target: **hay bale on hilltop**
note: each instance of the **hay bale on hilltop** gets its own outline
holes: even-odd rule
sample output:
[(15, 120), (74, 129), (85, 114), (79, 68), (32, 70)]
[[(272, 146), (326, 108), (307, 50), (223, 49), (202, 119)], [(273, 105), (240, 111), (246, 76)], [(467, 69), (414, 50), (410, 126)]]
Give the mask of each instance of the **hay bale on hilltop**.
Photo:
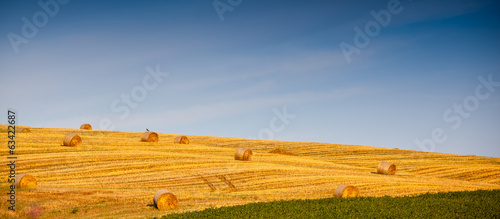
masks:
[(334, 194), (336, 198), (343, 198), (356, 197), (360, 195), (359, 191), (356, 187), (348, 185), (341, 185), (337, 187)]
[(92, 126), (89, 124), (82, 124), (80, 127), (80, 129), (88, 130), (92, 130)]
[(389, 162), (383, 161), (381, 162), (380, 162), (377, 168), (377, 173), (382, 174), (390, 175), (394, 175), (396, 171), (396, 165), (393, 164)]
[(189, 139), (185, 136), (177, 136), (174, 141), (175, 143), (182, 144), (189, 144)]
[(32, 131), (28, 128), (19, 128), (18, 127), (17, 132), (30, 132)]
[(15, 186), (19, 188), (33, 188), (37, 186), (37, 183), (36, 178), (30, 175), (26, 174), (21, 174), (15, 177)]
[(82, 143), (82, 139), (78, 135), (71, 133), (70, 133), (66, 135), (63, 142), (63, 145), (66, 146), (74, 147), (80, 145)]
[(236, 151), (235, 156), (235, 160), (250, 161), (252, 160), (252, 154), (253, 154), (251, 150), (250, 149), (242, 148), (238, 148)]
[(178, 201), (175, 195), (169, 191), (165, 189), (161, 189), (155, 194), (154, 199), (154, 205), (160, 210), (165, 210), (169, 209), (176, 208), (178, 204)]
[(158, 142), (159, 138), (157, 133), (155, 132), (148, 131), (144, 133), (143, 134), (141, 138), (141, 141), (144, 142)]

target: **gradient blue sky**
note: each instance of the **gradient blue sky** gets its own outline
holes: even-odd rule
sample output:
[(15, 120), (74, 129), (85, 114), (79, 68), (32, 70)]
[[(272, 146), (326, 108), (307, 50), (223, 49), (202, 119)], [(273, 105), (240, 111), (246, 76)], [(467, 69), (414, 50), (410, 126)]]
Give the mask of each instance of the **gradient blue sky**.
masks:
[[(446, 138), (435, 144), (434, 151), (457, 154), (469, 154), (500, 157), (500, 86), (493, 87), (492, 92), (483, 87), (481, 92), (490, 94), (488, 98), (480, 100), (467, 118), (460, 117), (461, 124), (443, 119), (443, 114), (455, 104), (462, 104), (481, 84), (478, 77), (500, 82), (500, 3), (496, 1), (459, 1), (400, 0), (401, 13), (392, 15), (390, 20), (360, 53), (352, 55), (348, 63), (339, 45), (343, 42), (354, 45), (355, 27), (364, 30), (367, 23), (375, 20), (369, 11), (388, 10), (388, 1), (256, 1), (244, 0), (231, 11), (225, 12), (221, 21), (211, 1), (70, 1), (59, 9), (26, 44), (19, 45), (17, 54), (7, 36), (12, 33), (22, 36), (23, 16), (32, 22), (34, 15), (43, 10), (36, 1), (20, 1), (2, 0), (0, 4), (0, 108), (5, 112), (0, 121), (6, 125), (6, 111), (10, 107), (18, 110), (20, 125), (57, 128), (77, 128), (83, 123), (91, 123), (95, 129), (100, 129), (99, 123), (107, 118), (119, 131), (143, 132), (146, 128), (159, 132), (199, 135), (257, 138), (274, 121), (281, 130), (272, 132), (276, 140), (337, 143), (420, 150), (414, 140), (431, 139), (433, 130), (441, 129)], [(147, 92), (147, 96), (126, 116), (111, 106), (122, 96), (137, 90), (147, 73), (147, 65), (169, 74), (157, 87)], [(274, 110), (282, 111), (285, 106), (288, 113), (297, 115), (285, 125), (276, 117)], [(127, 105), (120, 103), (114, 107)]]

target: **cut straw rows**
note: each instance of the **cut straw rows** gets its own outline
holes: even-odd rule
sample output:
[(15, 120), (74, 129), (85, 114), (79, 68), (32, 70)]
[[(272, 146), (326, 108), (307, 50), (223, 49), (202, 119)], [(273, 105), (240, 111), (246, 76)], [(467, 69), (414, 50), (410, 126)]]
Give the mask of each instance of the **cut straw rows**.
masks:
[[(161, 210), (176, 208), (178, 204), (177, 198), (173, 193), (166, 189), (160, 189), (153, 198), (154, 206)], [(338, 185), (334, 191), (333, 196), (339, 198), (343, 198), (356, 197), (360, 195), (359, 189), (351, 185)], [(252, 161), (253, 151), (247, 148), (241, 147), (236, 149), (234, 156), (234, 160), (247, 161)], [(389, 162), (383, 161), (379, 163), (376, 173), (390, 175), (394, 175), (396, 171), (396, 166)], [(35, 178), (29, 175), (21, 174), (19, 180), (17, 180), (20, 188), (31, 188), (36, 187), (37, 183)], [(63, 145), (73, 147), (80, 145), (82, 141), (81, 137), (73, 133), (68, 133), (63, 140)], [(142, 133), (141, 140), (143, 142), (159, 142), (158, 133), (149, 131)], [(218, 175), (219, 179), (230, 187), (232, 191), (238, 191), (235, 185), (223, 175)], [(176, 136), (173, 143), (180, 144), (189, 144), (189, 139), (185, 136)], [(270, 153), (288, 155), (298, 156), (298, 155), (287, 151), (281, 148), (279, 148), (269, 151)], [(92, 130), (91, 124), (83, 124), (79, 129)], [(212, 190), (214, 190), (213, 185), (201, 176), (198, 180), (201, 178), (203, 182), (209, 185)], [(176, 186), (180, 186), (178, 182)]]

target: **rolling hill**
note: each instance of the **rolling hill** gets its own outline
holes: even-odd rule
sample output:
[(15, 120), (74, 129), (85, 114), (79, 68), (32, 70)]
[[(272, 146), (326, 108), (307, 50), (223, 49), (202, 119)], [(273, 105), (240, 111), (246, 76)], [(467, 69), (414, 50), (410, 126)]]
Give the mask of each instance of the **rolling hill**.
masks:
[[(8, 202), (2, 201), (0, 212), (1, 217), (27, 216), (32, 206), (40, 206), (43, 212), (42, 217), (84, 217), (88, 218), (103, 217), (159, 217), (163, 215), (209, 208), (279, 200), (331, 198), (337, 185), (347, 184), (357, 186), (362, 196), (378, 197), (383, 196), (410, 196), (428, 193), (500, 189), (500, 158), (455, 155), (354, 145), (254, 140), (222, 137), (188, 136), (190, 144), (174, 144), (174, 139), (177, 135), (158, 132), (160, 142), (154, 143), (140, 142), (142, 133), (29, 127), (31, 132), (16, 132), (17, 174), (28, 173), (37, 178), (38, 184), (35, 189), (21, 189), (16, 192), (16, 213), (7, 210)], [(168, 189), (176, 195), (179, 203), (177, 209), (161, 211), (153, 207), (153, 197), (159, 189)], [(386, 175), (376, 174), (376, 167), (380, 161), (388, 161), (397, 165), (396, 175)], [(246, 147), (253, 151), (253, 161), (234, 161), (234, 152), (239, 147)], [(66, 133), (77, 133), (82, 139), (82, 144), (76, 147), (61, 146)], [(5, 195), (9, 189), (7, 168), (4, 168), (0, 189)], [(7, 145), (7, 125), (0, 125), (0, 144)], [(284, 149), (288, 154), (268, 153), (277, 148)], [(5, 158), (9, 154), (6, 146), (0, 153)]]

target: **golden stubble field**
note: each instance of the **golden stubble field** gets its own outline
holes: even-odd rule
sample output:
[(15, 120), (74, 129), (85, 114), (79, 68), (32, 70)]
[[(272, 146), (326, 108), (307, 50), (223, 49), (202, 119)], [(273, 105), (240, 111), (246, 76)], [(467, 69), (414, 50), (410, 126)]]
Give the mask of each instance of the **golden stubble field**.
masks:
[[(254, 140), (222, 137), (188, 136), (190, 144), (174, 144), (174, 139), (177, 135), (158, 132), (160, 141), (156, 143), (140, 142), (142, 133), (30, 127), (31, 133), (16, 133), (17, 174), (27, 173), (37, 177), (38, 185), (35, 189), (17, 189), (16, 213), (8, 212), (8, 167), (4, 164), (0, 187), (2, 194), (0, 217), (27, 217), (35, 205), (43, 210), (42, 218), (95, 217), (116, 218), (131, 217), (143, 218), (208, 208), (277, 200), (331, 198), (337, 185), (348, 184), (358, 188), (362, 196), (404, 196), (428, 193), (485, 189), (500, 189), (500, 158), (455, 155), (354, 145)], [(177, 209), (161, 211), (153, 207), (153, 197), (159, 189), (168, 189), (177, 196), (179, 203)], [(396, 175), (376, 175), (376, 167), (380, 161), (388, 161), (397, 165)], [(234, 153), (239, 146), (253, 150), (253, 161), (234, 161)], [(63, 137), (68, 133), (77, 133), (82, 139), (82, 145), (75, 147), (62, 146)], [(5, 146), (0, 152), (6, 165), (8, 152), (7, 143), (7, 125), (0, 125), (0, 144)], [(268, 153), (277, 147), (298, 155), (294, 156)]]

